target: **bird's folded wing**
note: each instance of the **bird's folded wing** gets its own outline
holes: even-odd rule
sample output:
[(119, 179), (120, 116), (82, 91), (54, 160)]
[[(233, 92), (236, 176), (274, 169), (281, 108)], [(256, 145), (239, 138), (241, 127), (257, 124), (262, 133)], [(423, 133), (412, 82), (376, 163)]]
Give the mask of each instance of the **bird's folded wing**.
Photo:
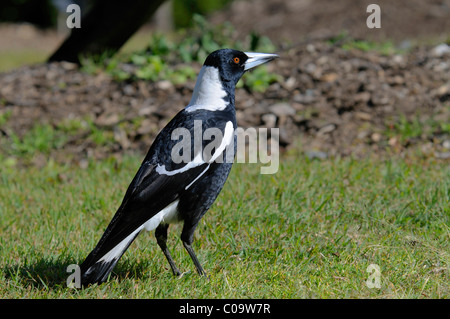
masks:
[[(232, 142), (233, 125), (227, 118), (221, 119), (219, 115), (215, 117), (215, 121), (208, 119), (203, 121), (204, 127), (217, 127), (220, 131), (226, 133), (218, 137), (211, 158), (203, 159), (203, 152), (194, 154), (194, 149), (191, 149), (193, 159), (186, 163), (174, 163), (171, 152), (176, 144), (181, 145), (179, 141), (172, 139), (172, 134), (176, 128), (183, 128), (190, 132), (190, 138), (185, 141), (194, 144), (195, 128), (195, 121), (200, 114), (199, 112), (186, 113), (182, 111), (176, 116), (169, 123), (157, 136), (145, 159), (127, 190), (121, 205), (117, 211), (95, 249), (93, 256), (102, 256), (142, 226), (153, 217), (173, 203), (179, 198), (180, 194), (188, 189), (210, 170), (217, 168), (210, 163), (224, 153), (227, 145)], [(208, 141), (203, 141), (203, 148)]]
[(189, 185), (201, 174), (209, 167), (208, 163), (199, 164), (181, 172), (170, 175), (164, 174), (160, 174), (157, 170), (157, 165), (144, 161), (128, 189), (120, 207), (114, 216), (98, 244), (95, 255), (101, 256), (109, 251), (137, 229), (141, 227), (154, 216), (177, 200), (181, 191)]

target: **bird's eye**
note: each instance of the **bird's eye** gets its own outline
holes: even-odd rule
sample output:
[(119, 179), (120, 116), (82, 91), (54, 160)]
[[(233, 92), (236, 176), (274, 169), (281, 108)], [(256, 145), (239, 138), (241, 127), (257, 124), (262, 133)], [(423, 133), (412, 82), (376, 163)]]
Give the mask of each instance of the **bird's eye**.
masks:
[(234, 57), (233, 61), (235, 64), (239, 64), (240, 60), (238, 57)]

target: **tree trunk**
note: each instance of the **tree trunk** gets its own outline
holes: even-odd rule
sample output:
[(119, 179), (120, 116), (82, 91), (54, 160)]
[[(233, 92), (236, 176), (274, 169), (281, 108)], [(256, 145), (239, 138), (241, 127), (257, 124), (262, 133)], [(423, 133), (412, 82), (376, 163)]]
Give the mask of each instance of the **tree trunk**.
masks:
[(155, 12), (165, 0), (98, 0), (86, 14), (81, 17), (81, 28), (76, 28), (72, 29), (71, 34), (62, 44), (50, 57), (47, 61), (66, 61), (80, 64), (80, 55), (104, 55), (111, 56), (117, 52), (120, 48)]

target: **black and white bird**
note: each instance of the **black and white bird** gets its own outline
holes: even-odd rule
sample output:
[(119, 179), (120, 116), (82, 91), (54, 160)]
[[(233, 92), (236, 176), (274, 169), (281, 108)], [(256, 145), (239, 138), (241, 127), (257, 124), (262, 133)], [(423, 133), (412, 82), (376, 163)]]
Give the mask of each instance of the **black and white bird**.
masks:
[[(94, 283), (101, 283), (107, 280), (110, 273), (126, 250), (142, 230), (155, 230), (155, 236), (158, 244), (167, 259), (174, 274), (178, 276), (181, 274), (176, 266), (166, 245), (169, 223), (182, 222), (181, 240), (200, 275), (206, 274), (198, 260), (192, 246), (194, 232), (200, 220), (213, 203), (222, 189), (231, 169), (233, 160), (226, 158), (227, 149), (236, 152), (236, 141), (235, 130), (237, 126), (235, 112), (235, 86), (243, 74), (248, 70), (279, 57), (275, 54), (245, 52), (229, 49), (221, 49), (210, 54), (201, 69), (189, 104), (174, 117), (158, 134), (126, 192), (122, 203), (96, 246), (81, 265), (81, 284), (85, 286)], [(191, 144), (182, 150), (190, 154), (190, 161), (175, 159), (174, 154), (182, 154), (172, 150), (182, 142), (174, 137), (176, 132), (190, 133), (191, 138), (183, 141), (182, 145)], [(202, 147), (195, 147), (199, 128), (201, 137), (209, 129), (213, 129), (215, 140), (209, 156), (203, 149), (211, 143), (212, 135), (200, 141)]]

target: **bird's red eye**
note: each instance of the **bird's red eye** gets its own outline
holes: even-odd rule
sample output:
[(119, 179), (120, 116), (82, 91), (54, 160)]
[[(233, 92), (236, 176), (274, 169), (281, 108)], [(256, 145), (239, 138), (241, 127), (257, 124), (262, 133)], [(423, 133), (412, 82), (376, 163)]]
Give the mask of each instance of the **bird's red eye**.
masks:
[(240, 60), (238, 57), (234, 57), (233, 61), (234, 61), (235, 64), (239, 64)]

